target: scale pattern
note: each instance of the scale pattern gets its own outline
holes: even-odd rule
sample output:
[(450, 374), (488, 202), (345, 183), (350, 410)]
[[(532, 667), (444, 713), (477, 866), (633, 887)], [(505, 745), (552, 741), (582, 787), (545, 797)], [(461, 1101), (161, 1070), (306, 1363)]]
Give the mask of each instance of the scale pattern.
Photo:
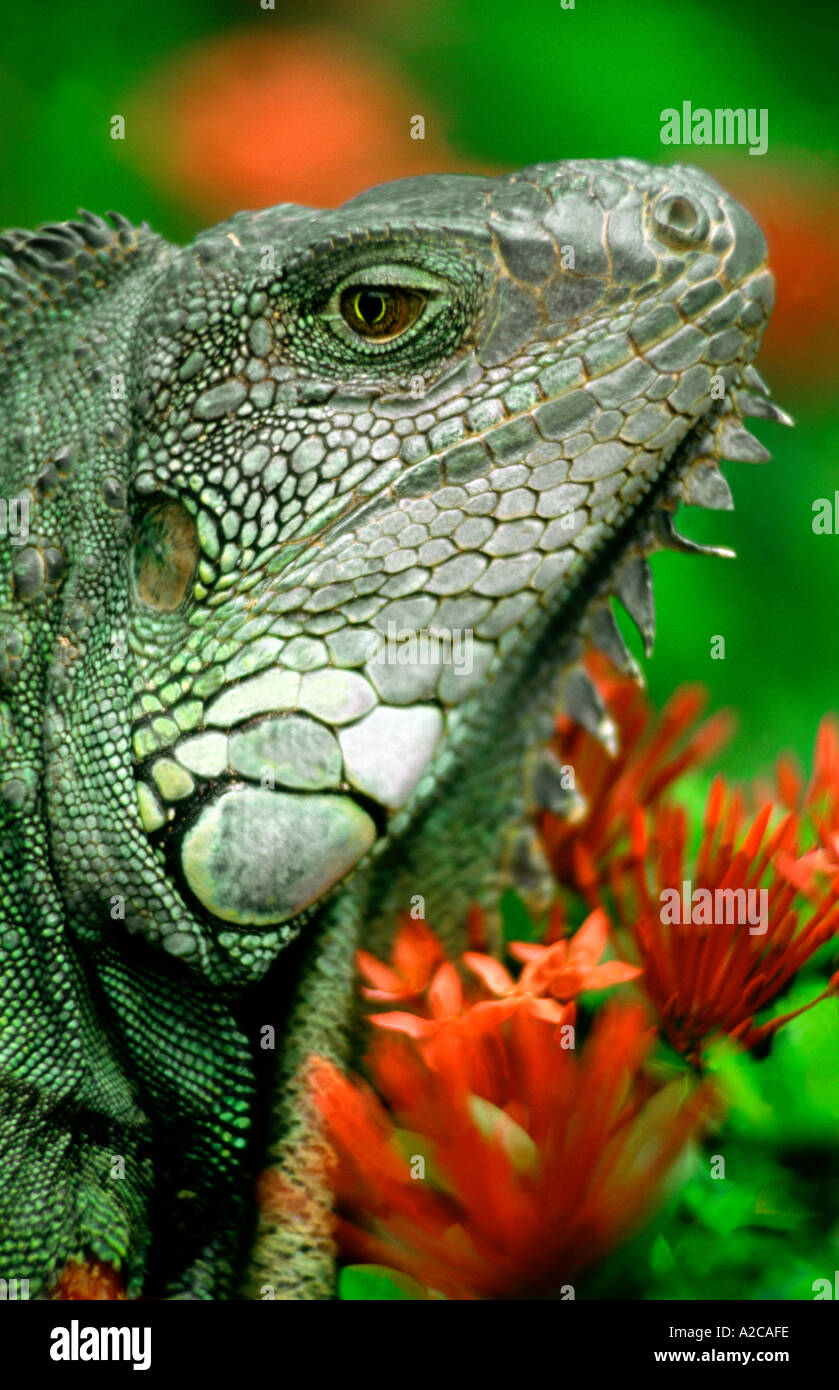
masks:
[[(647, 554), (659, 545), (698, 550), (672, 527), (676, 503), (731, 506), (719, 458), (759, 462), (767, 452), (741, 425), (744, 414), (784, 420), (751, 364), (773, 303), (764, 238), (748, 214), (704, 173), (622, 160), (539, 165), (500, 179), (439, 175), (376, 187), (333, 212), (289, 206), (238, 215), (180, 248), (112, 213), (0, 237), (0, 455), (8, 532), (0, 549), (0, 879), (2, 898), (0, 1271), (48, 1297), (69, 1261), (101, 1262), (117, 1270), (129, 1296), (329, 1298), (334, 1277), (318, 1139), (304, 1096), (303, 1069), (312, 1050), (346, 1062), (355, 1042), (351, 959), (359, 941), (380, 949), (412, 895), (422, 894), (429, 920), (455, 942), (470, 899), (492, 906), (505, 883), (537, 901), (547, 881), (532, 827), (534, 809), (567, 805), (557, 764), (543, 751), (558, 702), (608, 744), (615, 735), (579, 660), (587, 638), (630, 667), (610, 605), (617, 594), (650, 646), (655, 622)], [(261, 1191), (285, 1194), (256, 1213), (250, 1191), (261, 1168)], [(454, 662), (456, 641), (468, 641), (468, 661)]]

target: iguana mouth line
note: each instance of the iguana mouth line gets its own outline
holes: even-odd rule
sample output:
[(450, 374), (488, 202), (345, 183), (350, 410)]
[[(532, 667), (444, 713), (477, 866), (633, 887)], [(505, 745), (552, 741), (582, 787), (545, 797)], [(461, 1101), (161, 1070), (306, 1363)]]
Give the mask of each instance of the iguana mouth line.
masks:
[[(792, 418), (769, 399), (769, 390), (751, 363), (746, 363), (733, 376), (722, 400), (711, 402), (661, 464), (655, 477), (614, 531), (590, 557), (577, 582), (553, 613), (547, 606), (538, 617), (542, 630), (527, 645), (529, 690), (550, 689), (562, 651), (562, 664), (568, 666), (575, 685), (569, 693), (561, 685), (554, 700), (557, 711), (563, 708), (614, 753), (617, 749), (616, 729), (582, 663), (586, 643), (604, 652), (617, 668), (643, 682), (643, 673), (626, 647), (611, 610), (611, 599), (616, 597), (637, 628), (649, 658), (655, 637), (654, 601), (649, 557), (664, 548), (682, 553), (732, 558), (732, 549), (701, 544), (680, 535), (673, 526), (673, 514), (681, 502), (703, 503), (686, 493), (686, 483), (694, 467), (715, 468), (722, 461), (768, 462), (769, 452), (745, 428), (746, 413), (791, 426)], [(495, 697), (502, 728), (521, 702), (520, 684), (507, 672), (512, 706), (504, 713), (502, 694), (496, 685)], [(404, 825), (421, 817), (423, 806), (417, 803), (403, 811)], [(720, 472), (715, 473), (726, 496), (725, 510), (733, 507), (726, 481)], [(747, 411), (739, 402), (745, 385), (761, 393), (761, 397), (742, 396)], [(730, 440), (728, 452), (719, 446), (722, 437)], [(608, 624), (595, 622), (595, 615), (608, 619)], [(722, 508), (719, 495), (711, 509)]]
[[(591, 553), (557, 608), (552, 605), (548, 593), (534, 613), (533, 627), (523, 633), (522, 647), (529, 664), (528, 684), (531, 690), (555, 671), (560, 649), (567, 653), (586, 636), (594, 607), (615, 593), (615, 577), (630, 550), (643, 565), (648, 555), (663, 547), (713, 554), (732, 554), (720, 548), (703, 546), (679, 536), (672, 527), (672, 514), (683, 495), (684, 479), (706, 442), (705, 466), (719, 462), (721, 451), (707, 452), (707, 441), (724, 421), (729, 429), (743, 430), (743, 416), (737, 407), (737, 390), (742, 384), (740, 371), (736, 372), (722, 400), (710, 402), (661, 462), (642, 493)], [(189, 854), (194, 880), (185, 871), (181, 856), (189, 836), (197, 830), (197, 845), (206, 846), (199, 822), (205, 816), (207, 826), (218, 824), (217, 804), (226, 803), (227, 834), (232, 833), (231, 814), (241, 817), (245, 803), (234, 799), (241, 794), (253, 797), (248, 778), (228, 769), (225, 775), (208, 779), (185, 801), (175, 803), (166, 822), (154, 834), (154, 841), (164, 845), (170, 874), (190, 911), (210, 926), (227, 920), (234, 930), (247, 930), (259, 924), (259, 915), (242, 919), (207, 906), (215, 890), (215, 874), (206, 882), (201, 852), (212, 853), (218, 866), (226, 862), (217, 833), (207, 831), (206, 849)], [(385, 831), (396, 823), (402, 830), (421, 815), (424, 797), (410, 797), (403, 806), (388, 809), (345, 778), (329, 786), (329, 793), (361, 811), (375, 829), (375, 838), (361, 855), (329, 886), (322, 886), (312, 902), (282, 917), (266, 914), (263, 925), (280, 921), (291, 935), (315, 917), (336, 891), (382, 851)], [(616, 732), (599, 705), (597, 694), (580, 669), (576, 675), (577, 697), (575, 714), (612, 749)], [(292, 784), (278, 789), (292, 816), (296, 805), (303, 815), (312, 792)], [(280, 712), (268, 710), (230, 732), (235, 738), (275, 721)], [(629, 605), (630, 615), (637, 621), (648, 655), (652, 642), (651, 624)], [(279, 804), (275, 790), (260, 793), (264, 814), (272, 814)], [(429, 766), (432, 771), (439, 756), (452, 742), (451, 731)], [(624, 648), (626, 666), (639, 675), (638, 668)], [(500, 711), (502, 703), (497, 682), (494, 695)], [(148, 764), (140, 764), (134, 774), (142, 776)], [(622, 655), (613, 645), (612, 658)], [(198, 892), (210, 895), (203, 903)]]
[[(646, 539), (638, 535), (639, 518), (651, 522), (657, 513), (668, 518), (681, 500), (681, 486), (709, 422), (724, 416), (743, 427), (745, 417), (735, 409), (733, 394), (743, 382), (738, 372), (721, 402), (712, 402), (663, 461), (660, 470), (612, 536), (608, 537), (588, 568), (580, 576), (580, 582), (554, 613), (544, 612), (545, 627), (529, 654), (534, 667), (546, 675), (556, 667), (559, 646), (573, 647), (584, 636), (591, 608), (604, 599), (607, 604), (615, 593), (612, 573), (628, 549), (636, 549), (645, 565), (650, 553), (667, 548), (708, 555), (733, 556), (731, 550), (701, 545), (677, 536), (675, 532), (656, 533), (652, 526)], [(352, 870), (317, 901), (283, 924), (293, 936), (305, 929), (316, 931), (334, 897), (364, 870), (369, 861), (382, 853), (383, 845), (379, 842)], [(589, 727), (612, 751), (617, 751), (612, 742), (614, 728), (602, 709), (599, 720)], [(421, 818), (424, 806), (420, 803), (401, 812), (402, 829)], [(218, 924), (187, 889), (188, 901), (206, 922)], [(766, 415), (783, 423), (792, 423), (783, 411), (768, 402)], [(642, 628), (638, 629), (650, 655), (651, 647)], [(643, 675), (636, 665), (637, 675), (643, 684)], [(637, 625), (637, 615), (628, 610)], [(176, 881), (183, 883), (180, 871)], [(614, 660), (617, 653), (607, 653)]]
[[(672, 528), (672, 513), (685, 498), (682, 491), (685, 476), (696, 461), (699, 445), (707, 436), (709, 423), (724, 421), (745, 432), (744, 416), (736, 407), (736, 394), (743, 381), (738, 371), (721, 401), (711, 403), (667, 456), (649, 486), (580, 574), (578, 583), (553, 613), (547, 605), (542, 614), (543, 631), (528, 649), (532, 686), (542, 678), (548, 681), (561, 647), (572, 648), (586, 636), (597, 647), (596, 635), (586, 631), (593, 606), (615, 595), (614, 574), (628, 551), (635, 551), (644, 566), (650, 555), (663, 548), (691, 553), (731, 557), (735, 553), (727, 548), (702, 545), (680, 536)], [(381, 841), (314, 905), (289, 919), (286, 925), (295, 932), (316, 920), (337, 891), (363, 870), (368, 861), (384, 852)], [(587, 725), (613, 753), (614, 726), (597, 703), (597, 691), (590, 686), (595, 716)], [(422, 816), (423, 801), (418, 801), (393, 814), (402, 830)], [(790, 424), (789, 417), (767, 400), (765, 416)], [(652, 635), (642, 622), (638, 628), (649, 656), (652, 645)], [(634, 674), (643, 682), (643, 674), (626, 652)], [(372, 804), (349, 788), (348, 792), (369, 809)], [(629, 607), (629, 614), (638, 625), (639, 614)], [(606, 652), (614, 662), (619, 654), (614, 649)], [(714, 463), (722, 461), (721, 453), (713, 453)], [(576, 710), (583, 717), (590, 711)]]

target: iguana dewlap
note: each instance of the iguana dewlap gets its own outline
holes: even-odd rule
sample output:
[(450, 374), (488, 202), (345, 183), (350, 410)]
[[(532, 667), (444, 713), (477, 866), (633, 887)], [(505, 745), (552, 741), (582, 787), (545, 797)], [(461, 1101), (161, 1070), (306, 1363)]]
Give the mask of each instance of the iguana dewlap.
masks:
[[(608, 741), (612, 732), (578, 660), (586, 632), (618, 662), (628, 661), (609, 604), (616, 592), (651, 643), (654, 622), (647, 553), (661, 543), (694, 549), (671, 529), (677, 498), (714, 508), (731, 505), (717, 458), (760, 460), (766, 452), (741, 426), (742, 414), (781, 417), (751, 365), (774, 300), (764, 238), (750, 216), (702, 171), (622, 160), (538, 165), (507, 177), (430, 176), (379, 186), (332, 212), (287, 205), (236, 216), (180, 249), (112, 214), (0, 238), (2, 489), (27, 522), (2, 539), (0, 866), (3, 887), (0, 1097), (0, 1271), (43, 1297), (69, 1259), (98, 1259), (118, 1269), (131, 1295), (328, 1297), (332, 1256), (299, 1071), (310, 1049), (345, 1059), (353, 1026), (352, 956), (360, 935), (378, 946), (416, 894), (436, 928), (455, 941), (471, 899), (492, 903), (504, 882), (538, 894), (545, 880), (529, 818), (537, 804), (564, 804), (556, 767), (543, 751), (557, 702)], [(294, 1213), (253, 1223), (252, 1176), (267, 1163), (300, 1198)], [(265, 1077), (264, 1027), (277, 1032), (274, 1077)]]

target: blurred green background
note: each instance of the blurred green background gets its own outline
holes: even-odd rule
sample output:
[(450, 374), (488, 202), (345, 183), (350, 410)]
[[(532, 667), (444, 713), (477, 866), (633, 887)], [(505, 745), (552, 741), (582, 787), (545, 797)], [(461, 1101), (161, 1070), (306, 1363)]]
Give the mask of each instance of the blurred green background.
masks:
[[(769, 466), (726, 465), (738, 505), (735, 514), (682, 513), (681, 528), (697, 538), (735, 547), (737, 562), (664, 554), (655, 560), (659, 639), (647, 674), (657, 703), (684, 679), (707, 683), (715, 706), (732, 705), (740, 714), (740, 731), (724, 762), (738, 776), (767, 770), (780, 748), (791, 747), (808, 766), (816, 724), (825, 710), (839, 707), (839, 537), (812, 532), (813, 503), (839, 488), (839, 216), (837, 34), (833, 4), (810, 4), (805, 13), (778, 0), (733, 7), (725, 0), (673, 4), (671, 0), (581, 0), (570, 10), (555, 0), (337, 0), (333, 3), (256, 0), (146, 0), (142, 8), (95, 0), (38, 11), (3, 0), (0, 57), (0, 224), (26, 226), (72, 216), (78, 206), (118, 210), (178, 240), (242, 207), (294, 200), (329, 205), (378, 180), (447, 168), (498, 171), (538, 160), (622, 155), (702, 164), (744, 201), (767, 231), (779, 302), (759, 363), (778, 400), (797, 418), (794, 432), (760, 422), (755, 430), (774, 453)], [(761, 159), (744, 147), (679, 149), (659, 144), (660, 111), (688, 99), (696, 105), (768, 108), (769, 152)], [(410, 119), (425, 116), (426, 140), (410, 139)], [(711, 638), (725, 636), (725, 660), (710, 660)], [(114, 115), (125, 117), (125, 139), (110, 138)]]

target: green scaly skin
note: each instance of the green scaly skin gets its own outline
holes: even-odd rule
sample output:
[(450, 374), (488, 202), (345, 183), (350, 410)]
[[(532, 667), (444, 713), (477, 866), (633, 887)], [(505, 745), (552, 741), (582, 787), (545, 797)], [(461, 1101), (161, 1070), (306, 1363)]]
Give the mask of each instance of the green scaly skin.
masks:
[[(31, 1297), (46, 1297), (68, 1260), (104, 1260), (118, 1269), (131, 1296), (327, 1298), (335, 1281), (325, 1194), (300, 1070), (312, 1050), (346, 1062), (355, 1032), (351, 959), (359, 941), (383, 950), (399, 912), (421, 893), (428, 921), (455, 947), (470, 899), (492, 906), (505, 883), (539, 900), (547, 880), (531, 828), (534, 807), (568, 805), (557, 767), (543, 751), (557, 701), (608, 742), (613, 731), (578, 663), (585, 635), (628, 664), (609, 606), (616, 592), (651, 642), (654, 610), (645, 553), (661, 543), (684, 547), (671, 528), (677, 497), (712, 507), (731, 505), (716, 459), (766, 456), (739, 424), (743, 413), (780, 417), (751, 366), (774, 299), (763, 237), (749, 215), (703, 173), (624, 160), (535, 166), (505, 178), (435, 176), (376, 187), (333, 212), (286, 206), (237, 216), (180, 249), (112, 214), (0, 238), (2, 497), (27, 500), (30, 532), (0, 546), (2, 993), (0, 1275), (29, 1279)], [(389, 625), (472, 632), (472, 673), (428, 662), (377, 664), (374, 644)], [(293, 1199), (257, 1215), (251, 1180), (261, 1168)]]

